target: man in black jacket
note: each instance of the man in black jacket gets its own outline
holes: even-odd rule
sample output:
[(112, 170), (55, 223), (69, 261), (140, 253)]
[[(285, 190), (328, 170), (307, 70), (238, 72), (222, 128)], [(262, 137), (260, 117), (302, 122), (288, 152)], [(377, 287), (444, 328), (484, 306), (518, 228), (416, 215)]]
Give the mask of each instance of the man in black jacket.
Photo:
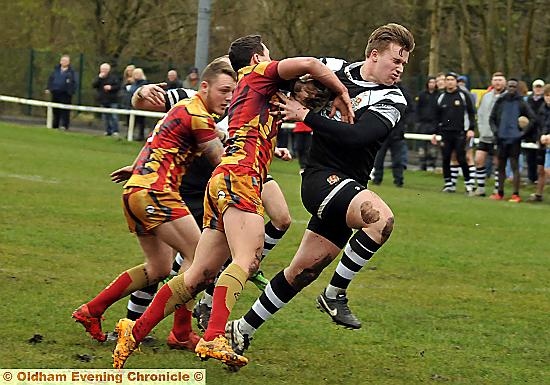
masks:
[[(75, 92), (77, 88), (78, 79), (77, 75), (70, 64), (70, 59), (69, 55), (62, 55), (59, 63), (49, 77), (46, 92), (51, 94), (51, 101), (56, 103), (71, 104), (72, 102), (72, 96)], [(69, 130), (70, 120), (70, 110), (64, 109), (53, 108), (53, 123), (52, 127), (56, 129), (61, 125), (65, 130)]]
[[(107, 63), (100, 64), (100, 72), (91, 85), (97, 90), (97, 99), (100, 105), (100, 106), (108, 108), (118, 108), (118, 92), (120, 88), (120, 81), (118, 77), (111, 72), (111, 66)], [(105, 135), (110, 136), (118, 136), (119, 134), (118, 118), (117, 114), (102, 113), (102, 118), (105, 124)]]
[[(436, 77), (430, 76), (427, 81), (425, 90), (419, 93), (416, 107), (417, 127), (417, 132), (421, 134), (434, 134), (437, 124), (436, 119), (437, 98), (439, 94), (436, 83)], [(422, 141), (419, 148), (420, 168), (424, 171), (430, 168), (435, 171), (437, 156), (437, 148), (428, 141)]]
[[(538, 112), (544, 103), (543, 88), (546, 85), (542, 79), (536, 79), (532, 84), (532, 93), (527, 98), (527, 103), (535, 114)], [(537, 149), (528, 149), (524, 149), (525, 158), (527, 165), (527, 175), (530, 182), (534, 184), (537, 180)], [(524, 134), (523, 141), (527, 143), (536, 143), (539, 138), (534, 124), (532, 128)]]
[[(473, 195), (473, 182), (470, 178), (469, 168), (466, 160), (465, 153), (466, 140), (474, 137), (475, 121), (475, 109), (470, 96), (457, 87), (457, 83), (458, 75), (452, 71), (446, 74), (445, 83), (446, 87), (444, 92), (440, 94), (437, 100), (437, 126), (436, 133), (432, 138), (432, 143), (436, 145), (437, 141), (436, 134), (440, 134), (443, 142), (442, 150), (443, 166), (443, 172), (445, 183), (444, 187), (442, 191), (451, 193), (456, 191), (456, 187), (451, 180), (451, 170), (450, 165), (452, 152), (456, 151), (456, 156), (463, 173), (467, 195)], [(468, 117), (468, 125), (467, 127), (465, 117), (466, 113)]]

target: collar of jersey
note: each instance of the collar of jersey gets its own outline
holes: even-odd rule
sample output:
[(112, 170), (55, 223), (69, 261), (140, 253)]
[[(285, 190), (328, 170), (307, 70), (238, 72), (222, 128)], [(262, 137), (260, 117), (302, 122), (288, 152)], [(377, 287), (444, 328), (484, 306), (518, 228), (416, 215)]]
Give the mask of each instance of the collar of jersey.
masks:
[(351, 71), (352, 70), (362, 65), (363, 65), (364, 62), (356, 62), (350, 64), (344, 68), (344, 73), (348, 80), (357, 85), (363, 87), (369, 87), (378, 86), (378, 84), (373, 82), (362, 80), (356, 79), (352, 76)]

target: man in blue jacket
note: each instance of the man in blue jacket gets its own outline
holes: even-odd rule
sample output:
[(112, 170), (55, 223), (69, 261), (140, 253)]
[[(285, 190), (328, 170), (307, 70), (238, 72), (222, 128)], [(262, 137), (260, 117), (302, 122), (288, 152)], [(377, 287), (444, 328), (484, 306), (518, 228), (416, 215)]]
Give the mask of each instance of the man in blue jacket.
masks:
[[(513, 172), (513, 193), (509, 201), (518, 203), (522, 201), (519, 192), (520, 180), (519, 163), (519, 156), (521, 149), (521, 141), (524, 135), (530, 128), (533, 124), (535, 119), (535, 114), (517, 90), (518, 84), (518, 79), (509, 79), (507, 83), (507, 91), (495, 103), (490, 116), (490, 125), (497, 143), (498, 170), (499, 180), (499, 188), (497, 193), (490, 196), (491, 199), (498, 200), (504, 200), (504, 190), (505, 170), (507, 161), (510, 160), (510, 164)], [(528, 119), (523, 128), (520, 125), (520, 117), (524, 117)]]
[[(72, 102), (72, 95), (76, 92), (78, 80), (77, 75), (70, 64), (70, 59), (69, 55), (62, 55), (59, 64), (55, 67), (53, 72), (49, 75), (46, 93), (51, 94), (51, 101), (56, 103), (71, 104)], [(54, 108), (53, 111), (53, 128), (57, 128), (61, 125), (65, 130), (69, 130), (70, 118), (70, 110)]]

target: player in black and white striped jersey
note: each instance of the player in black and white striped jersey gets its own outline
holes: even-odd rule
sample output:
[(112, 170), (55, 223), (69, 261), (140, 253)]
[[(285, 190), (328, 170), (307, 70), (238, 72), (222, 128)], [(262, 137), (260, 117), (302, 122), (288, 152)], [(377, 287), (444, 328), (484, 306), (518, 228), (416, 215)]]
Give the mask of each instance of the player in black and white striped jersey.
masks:
[(351, 64), (333, 59), (325, 60), (348, 89), (355, 115), (355, 124), (340, 122), (337, 115), (332, 120), (310, 111), (295, 100), (282, 95), (283, 103), (273, 103), (281, 108), (284, 120), (303, 121), (314, 131), (308, 162), (302, 177), (302, 202), (312, 216), (300, 245), (290, 265), (276, 275), (248, 312), (239, 320), (227, 322), (226, 334), (236, 354), (243, 353), (257, 329), (283, 307), (305, 287), (315, 280), (326, 266), (344, 249), (344, 253), (328, 286), (317, 298), (318, 306), (337, 323), (350, 328), (360, 328), (361, 324), (348, 307), (346, 290), (352, 279), (389, 237), (393, 229), (394, 216), (391, 210), (378, 195), (366, 188), (378, 149), (400, 118), (406, 107), (406, 101), (400, 89), (394, 84), (401, 74), (414, 46), (413, 35), (404, 27), (397, 24), (387, 24), (375, 30), (369, 38), (365, 54), (365, 61)]

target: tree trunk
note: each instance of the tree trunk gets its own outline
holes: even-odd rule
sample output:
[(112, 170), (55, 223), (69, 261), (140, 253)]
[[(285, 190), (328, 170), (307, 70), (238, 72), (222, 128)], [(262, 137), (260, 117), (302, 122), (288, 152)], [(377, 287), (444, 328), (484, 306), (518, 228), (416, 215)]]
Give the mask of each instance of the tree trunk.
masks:
[(440, 27), (441, 9), (443, 0), (432, 0), (430, 6), (431, 10), (430, 27), (430, 36), (429, 59), (429, 64), (428, 73), (436, 75), (439, 71), (439, 57), (440, 31)]

